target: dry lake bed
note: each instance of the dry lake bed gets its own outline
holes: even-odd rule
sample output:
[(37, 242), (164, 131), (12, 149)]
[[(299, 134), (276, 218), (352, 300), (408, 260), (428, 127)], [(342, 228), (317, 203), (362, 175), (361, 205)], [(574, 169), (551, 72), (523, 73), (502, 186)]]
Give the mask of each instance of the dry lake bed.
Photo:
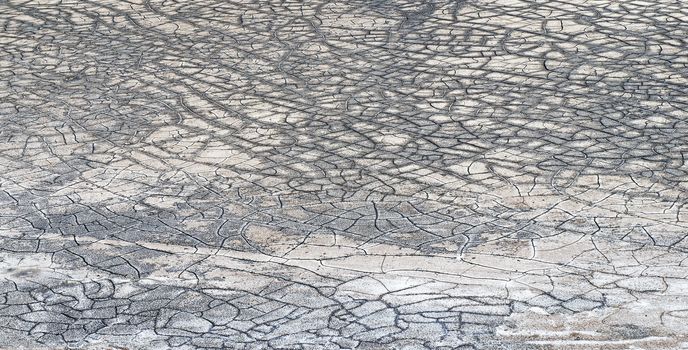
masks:
[(34, 1), (0, 0), (0, 349), (433, 349), (558, 350), (603, 349), (688, 350), (688, 5), (682, 1), (551, 0), (371, 1), (91, 0)]

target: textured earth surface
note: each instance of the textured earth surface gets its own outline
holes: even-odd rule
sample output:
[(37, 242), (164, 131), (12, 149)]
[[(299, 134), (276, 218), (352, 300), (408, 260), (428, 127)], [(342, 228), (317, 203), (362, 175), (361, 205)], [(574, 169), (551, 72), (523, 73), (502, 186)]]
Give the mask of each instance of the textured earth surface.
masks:
[(688, 3), (680, 1), (597, 0), (325, 1), (135, 0), (0, 1), (0, 348), (23, 349), (353, 349), (688, 349), (688, 49)]

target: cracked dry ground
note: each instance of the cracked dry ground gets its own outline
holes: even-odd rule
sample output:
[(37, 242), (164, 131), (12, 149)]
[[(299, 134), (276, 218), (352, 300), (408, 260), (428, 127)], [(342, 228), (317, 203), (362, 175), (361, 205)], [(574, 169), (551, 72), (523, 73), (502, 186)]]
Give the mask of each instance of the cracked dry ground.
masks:
[(688, 73), (688, 3), (678, 1), (522, 1), (518, 0), (287, 2), (89, 0), (37, 1), (0, 0), (0, 348), (15, 349), (209, 349), (688, 349)]

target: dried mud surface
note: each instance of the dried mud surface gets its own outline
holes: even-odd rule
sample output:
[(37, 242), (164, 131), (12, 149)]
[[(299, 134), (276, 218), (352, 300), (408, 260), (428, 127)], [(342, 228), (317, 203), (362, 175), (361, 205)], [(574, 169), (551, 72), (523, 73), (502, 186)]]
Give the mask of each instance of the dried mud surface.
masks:
[(477, 0), (455, 1), (170, 1), (102, 0), (0, 1), (0, 347), (15, 349), (169, 349), (688, 349), (688, 40), (688, 4), (680, 1), (561, 1)]

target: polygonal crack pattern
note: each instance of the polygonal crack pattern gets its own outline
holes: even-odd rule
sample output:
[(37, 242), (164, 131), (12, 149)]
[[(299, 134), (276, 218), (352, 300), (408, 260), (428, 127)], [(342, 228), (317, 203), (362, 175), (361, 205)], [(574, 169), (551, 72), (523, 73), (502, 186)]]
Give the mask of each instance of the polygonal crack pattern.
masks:
[(280, 1), (0, 0), (0, 301), (0, 348), (250, 349), (688, 349), (688, 165), (688, 5), (682, 1), (518, 0), (284, 2)]

